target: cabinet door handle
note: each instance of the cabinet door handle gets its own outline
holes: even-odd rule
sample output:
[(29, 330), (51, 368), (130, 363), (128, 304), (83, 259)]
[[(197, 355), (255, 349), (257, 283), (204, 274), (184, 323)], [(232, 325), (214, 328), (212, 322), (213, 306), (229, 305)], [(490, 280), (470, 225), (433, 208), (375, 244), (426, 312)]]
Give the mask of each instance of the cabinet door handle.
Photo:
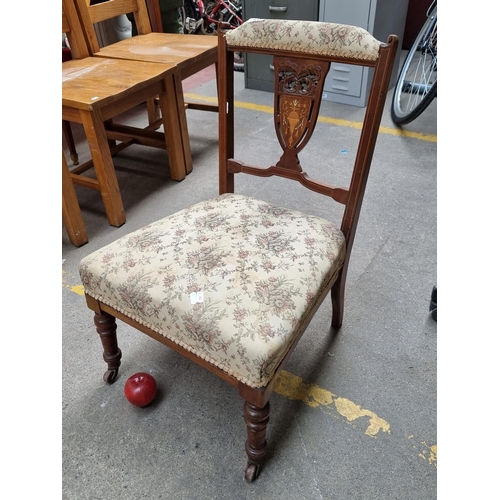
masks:
[(288, 8), (287, 6), (281, 6), (283, 7), (275, 6), (269, 6), (269, 10), (271, 11), (278, 12), (286, 12)]

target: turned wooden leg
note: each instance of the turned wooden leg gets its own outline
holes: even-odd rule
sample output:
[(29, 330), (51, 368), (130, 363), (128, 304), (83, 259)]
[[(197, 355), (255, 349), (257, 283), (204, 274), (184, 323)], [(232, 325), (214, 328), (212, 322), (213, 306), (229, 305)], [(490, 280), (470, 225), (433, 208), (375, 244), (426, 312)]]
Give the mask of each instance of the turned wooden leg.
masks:
[(120, 349), (118, 348), (116, 332), (116, 318), (107, 313), (101, 311), (101, 314), (96, 313), (94, 317), (94, 321), (98, 335), (99, 334), (104, 351), (103, 354), (103, 360), (108, 364), (108, 369), (103, 376), (103, 380), (107, 383), (111, 384), (116, 380), (122, 354)]
[(262, 464), (267, 453), (267, 443), (265, 438), (267, 425), (269, 421), (270, 407), (269, 401), (262, 409), (245, 400), (244, 407), (244, 417), (247, 428), (247, 434), (248, 438), (245, 444), (245, 447), (248, 458), (247, 467), (245, 473), (245, 480), (251, 482), (255, 480), (259, 473)]

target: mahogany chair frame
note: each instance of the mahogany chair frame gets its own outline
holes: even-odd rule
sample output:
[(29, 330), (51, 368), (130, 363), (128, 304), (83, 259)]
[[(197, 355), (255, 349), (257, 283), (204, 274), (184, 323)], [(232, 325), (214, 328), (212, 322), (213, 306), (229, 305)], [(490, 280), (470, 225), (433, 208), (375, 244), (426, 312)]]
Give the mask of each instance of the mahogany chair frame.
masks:
[[(362, 61), (358, 59), (336, 58), (318, 55), (300, 59), (297, 52), (281, 51), (278, 57), (273, 50), (251, 48), (233, 45), (228, 48), (223, 29), (219, 33), (218, 55), (219, 63), (219, 174), (220, 194), (234, 192), (236, 174), (244, 173), (262, 177), (277, 176), (296, 181), (305, 187), (328, 197), (344, 206), (341, 230), (346, 240), (347, 254), (341, 271), (333, 276), (323, 293), (303, 322), (298, 335), (267, 386), (260, 388), (252, 388), (149, 328), (126, 316), (116, 309), (86, 294), (87, 306), (94, 311), (94, 322), (104, 349), (103, 356), (108, 368), (104, 376), (105, 382), (112, 383), (116, 380), (122, 354), (118, 346), (116, 334), (116, 318), (130, 325), (203, 367), (237, 388), (238, 394), (244, 399), (244, 419), (247, 429), (245, 448), (248, 459), (245, 475), (246, 481), (254, 481), (266, 457), (267, 445), (265, 436), (270, 412), (269, 400), (280, 372), (288, 360), (313, 316), (327, 295), (331, 295), (332, 309), (331, 327), (339, 329), (343, 320), (345, 283), (349, 260), (376, 141), (399, 39), (392, 34), (380, 47), (379, 56), (376, 61)], [(311, 95), (312, 105), (306, 138), (299, 146), (288, 147), (286, 141), (280, 140), (284, 152), (277, 164), (269, 167), (250, 166), (234, 159), (234, 51), (274, 54), (275, 75), (285, 72), (294, 72), (295, 77), (309, 66), (321, 67), (321, 74), (318, 78), (315, 93)], [(317, 120), (324, 80), (331, 61), (374, 67), (373, 79), (351, 181), (349, 187), (338, 187), (313, 180), (302, 170), (298, 155), (309, 139)], [(275, 86), (275, 105), (284, 94), (293, 95), (297, 99), (302, 99), (300, 92), (283, 89), (277, 75)], [(275, 108), (275, 123), (278, 136), (288, 137), (281, 124), (282, 118)]]
[[(220, 194), (234, 192), (234, 178), (236, 173), (244, 173), (262, 177), (277, 176), (297, 181), (309, 189), (330, 197), (335, 201), (345, 206), (341, 228), (346, 240), (346, 255), (341, 273), (332, 285), (331, 294), (333, 311), (331, 327), (340, 328), (343, 319), (345, 283), (350, 256), (375, 147), (396, 52), (398, 37), (391, 34), (386, 44), (382, 44), (378, 60), (374, 62), (342, 58), (341, 63), (375, 68), (367, 104), (350, 186), (347, 188), (332, 186), (310, 179), (307, 173), (303, 172), (297, 155), (298, 150), (286, 149), (279, 164), (267, 168), (247, 166), (234, 160), (234, 76), (231, 59), (234, 51), (249, 52), (274, 55), (276, 51), (232, 46), (228, 48), (223, 36), (219, 37), (219, 77), (221, 81), (219, 92), (219, 100), (226, 104), (227, 112), (221, 114), (219, 125), (220, 154), (219, 179)], [(282, 65), (287, 68), (291, 67), (290, 61), (297, 59), (297, 53), (282, 51), (280, 55), (282, 59)], [(310, 127), (311, 135), (318, 115), (325, 74), (323, 80), (317, 87), (316, 103), (318, 107), (315, 111), (314, 122)], [(323, 61), (329, 63), (336, 61), (330, 57), (317, 55), (314, 60), (298, 60), (303, 68), (311, 63)], [(280, 93), (278, 78), (275, 78), (275, 106), (276, 96)], [(281, 126), (275, 110), (275, 122), (278, 130)], [(309, 138), (301, 142), (300, 151), (304, 148)], [(279, 74), (280, 68), (275, 65), (275, 74)]]

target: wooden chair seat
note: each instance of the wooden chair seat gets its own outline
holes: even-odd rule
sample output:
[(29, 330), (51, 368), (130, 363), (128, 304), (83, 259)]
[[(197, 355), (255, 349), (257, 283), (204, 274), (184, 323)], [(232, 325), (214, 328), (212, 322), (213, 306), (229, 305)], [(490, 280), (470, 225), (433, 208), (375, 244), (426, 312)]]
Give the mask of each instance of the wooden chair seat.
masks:
[[(67, 33), (71, 44), (73, 59), (62, 63), (62, 117), (64, 121), (82, 123), (91, 154), (92, 160), (71, 170), (71, 180), (76, 184), (100, 191), (109, 223), (114, 226), (120, 226), (127, 221), (113, 163), (113, 154), (133, 143), (167, 149), (171, 179), (182, 180), (186, 174), (186, 160), (184, 147), (187, 140), (182, 134), (186, 127), (186, 117), (180, 88), (176, 84), (180, 78), (176, 64), (159, 64), (137, 61), (89, 57), (85, 41), (72, 0), (63, 0), (63, 32)], [(158, 95), (163, 111), (161, 121), (165, 131), (160, 133), (147, 127), (143, 129), (114, 123), (113, 118)], [(95, 169), (95, 178), (83, 175), (91, 166)], [(121, 141), (114, 147), (114, 141)]]
[[(302, 21), (250, 20), (237, 30), (219, 32), (219, 196), (196, 204), (123, 237), (83, 259), (79, 265), (88, 307), (95, 312), (94, 321), (102, 342), (107, 369), (103, 379), (110, 384), (116, 380), (122, 354), (117, 342), (116, 317), (175, 350), (235, 386), (244, 401), (244, 418), (247, 428), (246, 452), (248, 459), (245, 477), (250, 482), (256, 478), (266, 456), (267, 446), (265, 436), (270, 410), (269, 400), (278, 376), (324, 298), (330, 293), (332, 301), (332, 327), (339, 328), (343, 320), (345, 279), (396, 51), (397, 37), (391, 35), (387, 43), (381, 43), (360, 28)], [(314, 131), (320, 108), (323, 86), (331, 61), (374, 67), (372, 84), (349, 187), (331, 185), (312, 178), (303, 170), (299, 156), (306, 156), (306, 147)], [(274, 122), (278, 142), (283, 152), (280, 158), (271, 158), (265, 166), (251, 165), (235, 158), (235, 139), (240, 140), (246, 152), (252, 154), (252, 134), (239, 134), (234, 128), (234, 53), (243, 51), (272, 54), (275, 69)], [(300, 210), (281, 207), (243, 194), (234, 194), (235, 177), (247, 174), (263, 178), (278, 176), (325, 196), (326, 202), (343, 206), (343, 217), (336, 223)], [(336, 140), (320, 144), (325, 158), (331, 159)], [(345, 33), (364, 41), (361, 48), (348, 36), (336, 36)], [(322, 37), (331, 38), (328, 51), (323, 51)], [(287, 34), (296, 32), (296, 36), (286, 42)]]
[[(182, 180), (186, 174), (185, 162), (179, 121), (184, 109), (178, 109), (175, 101), (171, 101), (167, 95), (175, 95), (174, 75), (178, 71), (175, 65), (170, 66), (110, 59), (89, 57), (85, 59), (73, 60), (63, 63), (62, 72), (62, 112), (63, 120), (82, 124), (92, 156), (92, 165), (95, 169), (96, 179), (80, 174), (90, 166), (85, 164), (72, 170), (71, 175), (74, 183), (86, 187), (100, 191), (102, 196), (109, 223), (118, 227), (125, 223), (125, 214), (113, 162), (111, 149), (107, 140), (121, 140), (123, 148), (130, 141), (140, 144), (160, 148), (168, 148), (171, 179)], [(164, 133), (139, 129), (113, 124), (106, 128), (105, 122), (155, 96), (159, 96), (163, 106)]]
[[(213, 36), (194, 35), (170, 33), (152, 32), (148, 9), (145, 0), (107, 0), (91, 5), (91, 0), (75, 0), (77, 5), (89, 49), (93, 56), (158, 63), (167, 65), (176, 64), (179, 69), (179, 81), (175, 83), (179, 88), (179, 98), (185, 108), (214, 112), (218, 112), (218, 105), (194, 102), (185, 102), (182, 91), (182, 81), (204, 69), (217, 64), (217, 37)], [(101, 47), (98, 41), (95, 29), (96, 23), (110, 19), (123, 14), (133, 14), (137, 28), (138, 35)], [(155, 100), (149, 100), (148, 105), (149, 121), (152, 128), (160, 123), (160, 111)], [(185, 141), (183, 145), (186, 159), (186, 173), (190, 173), (192, 169), (192, 162), (189, 142)], [(149, 4), (153, 19), (159, 16), (159, 8), (157, 2), (149, 0)], [(188, 135), (187, 123), (182, 131), (183, 137)]]
[(209, 36), (152, 32), (125, 39), (110, 45), (101, 48), (94, 55), (100, 57), (114, 58), (130, 60), (136, 60), (166, 64), (176, 64), (180, 70), (181, 79), (185, 79), (210, 66), (217, 62), (217, 37)]

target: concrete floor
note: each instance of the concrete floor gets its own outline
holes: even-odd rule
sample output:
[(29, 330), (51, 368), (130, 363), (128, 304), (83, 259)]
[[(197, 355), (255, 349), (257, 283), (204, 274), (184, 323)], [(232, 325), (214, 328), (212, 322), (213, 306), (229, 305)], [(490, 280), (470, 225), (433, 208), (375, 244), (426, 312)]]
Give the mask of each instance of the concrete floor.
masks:
[[(101, 380), (106, 367), (91, 311), (85, 305), (78, 274), (79, 259), (124, 234), (217, 193), (217, 115), (188, 110), (188, 122), (195, 170), (181, 183), (170, 181), (163, 151), (132, 146), (114, 158), (127, 218), (126, 225), (116, 229), (107, 223), (99, 193), (76, 188), (90, 241), (81, 248), (72, 247), (63, 228), (62, 240), (63, 274), (62, 312), (63, 354), (62, 498), (66, 500), (207, 499), (374, 499), (427, 500), (437, 497), (436, 359), (437, 325), (429, 316), (430, 293), (436, 282), (436, 102), (402, 132), (390, 120), (390, 90), (355, 241), (347, 280), (344, 325), (335, 335), (329, 329), (330, 303), (325, 301), (287, 365), (282, 388), (271, 397), (271, 418), (268, 430), (269, 457), (257, 481), (248, 485), (243, 478), (246, 456), (242, 402), (234, 388), (155, 341), (119, 322), (118, 337), (123, 356), (118, 380), (110, 387)], [(304, 158), (303, 165), (312, 172), (321, 167), (327, 178), (353, 160), (357, 129), (351, 125), (361, 120), (362, 109), (324, 101), (309, 164)], [(243, 73), (236, 73), (237, 100), (247, 104), (237, 109), (237, 137), (248, 138), (236, 153), (257, 155), (256, 163), (267, 164), (271, 135), (275, 133), (271, 114), (256, 105), (272, 105), (271, 94), (244, 88)], [(328, 218), (332, 206), (305, 191), (272, 179), (237, 182), (237, 190)], [(141, 370), (155, 376), (159, 390), (153, 403), (144, 410), (131, 406), (122, 394), (126, 379)], [(202, 100), (216, 96), (214, 80), (185, 87), (186, 93)], [(74, 127), (81, 159), (89, 158), (80, 128)], [(145, 119), (141, 109), (128, 117), (134, 123)]]

